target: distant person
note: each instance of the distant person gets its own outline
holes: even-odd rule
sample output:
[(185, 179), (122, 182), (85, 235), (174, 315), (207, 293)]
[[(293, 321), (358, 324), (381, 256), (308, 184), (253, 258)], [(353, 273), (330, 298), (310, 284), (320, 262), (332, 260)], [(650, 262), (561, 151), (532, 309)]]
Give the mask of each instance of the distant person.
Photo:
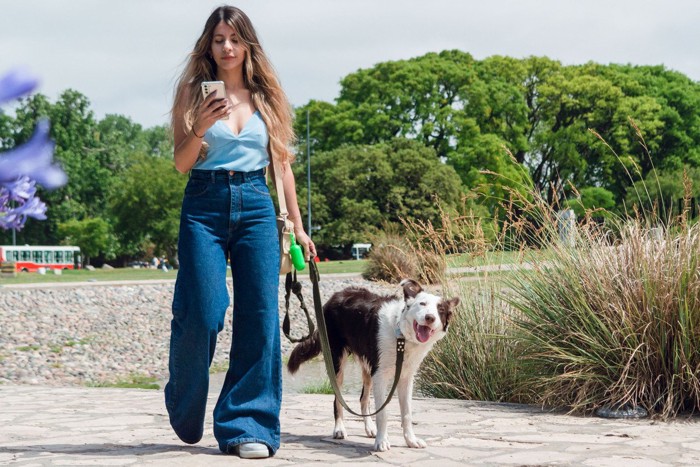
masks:
[(157, 269), (159, 266), (159, 262), (158, 258), (154, 256), (151, 261), (151, 266), (155, 269)]
[[(285, 197), (297, 240), (303, 247), (308, 258), (316, 253), (315, 247), (303, 228), (295, 191), (295, 181), (290, 166), (290, 146), (294, 139), (291, 107), (265, 54), (248, 17), (237, 7), (224, 6), (215, 9), (206, 22), (176, 86), (172, 115), (175, 166), (181, 173), (190, 172), (182, 206), (179, 239), (179, 269), (173, 298), (169, 368), (170, 378), (165, 389), (165, 398), (171, 424), (179, 438), (186, 443), (196, 443), (202, 438), (209, 381), (209, 366), (214, 354), (217, 333), (224, 327), (225, 313), (230, 301), (226, 281), (227, 259), (231, 259), (234, 293), (233, 332), (229, 366), (214, 412), (214, 433), (221, 451), (247, 458), (259, 458), (274, 455), (280, 444), (281, 354), (278, 312), (279, 248), (275, 209), (264, 176), (273, 156), (281, 163)], [(204, 99), (200, 87), (203, 81), (224, 81), (225, 95), (213, 93)]]

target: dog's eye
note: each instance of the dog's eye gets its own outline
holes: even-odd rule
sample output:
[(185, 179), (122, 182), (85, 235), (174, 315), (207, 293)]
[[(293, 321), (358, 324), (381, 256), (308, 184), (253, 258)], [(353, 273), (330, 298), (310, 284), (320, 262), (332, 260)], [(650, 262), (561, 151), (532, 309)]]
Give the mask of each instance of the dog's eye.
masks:
[(420, 305), (423, 306), (427, 306), (427, 302), (420, 302)]

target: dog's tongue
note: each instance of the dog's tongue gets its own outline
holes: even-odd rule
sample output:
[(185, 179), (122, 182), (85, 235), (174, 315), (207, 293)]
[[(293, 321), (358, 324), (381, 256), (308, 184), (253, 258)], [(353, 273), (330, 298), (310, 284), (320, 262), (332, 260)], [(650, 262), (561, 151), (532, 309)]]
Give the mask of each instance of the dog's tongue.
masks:
[(432, 333), (432, 329), (428, 326), (418, 325), (416, 321), (414, 321), (414, 329), (416, 334), (416, 338), (422, 343), (427, 342), (430, 337)]

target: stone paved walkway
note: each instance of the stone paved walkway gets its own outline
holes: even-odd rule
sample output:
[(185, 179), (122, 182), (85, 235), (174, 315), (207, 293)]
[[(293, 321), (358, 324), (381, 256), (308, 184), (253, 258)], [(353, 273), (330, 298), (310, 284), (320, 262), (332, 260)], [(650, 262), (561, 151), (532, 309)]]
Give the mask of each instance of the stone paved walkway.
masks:
[[(393, 448), (385, 453), (371, 453), (372, 441), (365, 437), (362, 422), (358, 417), (346, 417), (349, 439), (334, 440), (328, 436), (332, 430), (332, 395), (285, 395), (282, 416), (282, 446), (273, 459), (246, 461), (220, 453), (211, 431), (211, 413), (207, 419), (204, 439), (197, 445), (190, 446), (180, 443), (169, 428), (161, 391), (129, 389), (31, 386), (0, 386), (0, 464), (24, 466), (83, 465), (115, 465), (210, 466), (244, 463), (268, 466), (348, 464), (414, 465), (447, 467), (453, 465), (550, 465), (631, 466), (700, 465), (700, 424), (697, 418), (666, 423), (649, 420), (624, 421), (546, 413), (529, 406), (448, 400), (418, 399), (414, 402), (415, 432), (428, 442), (428, 449), (407, 449), (402, 438), (396, 399), (390, 405), (390, 438)], [(211, 393), (208, 411), (212, 410), (216, 395)]]

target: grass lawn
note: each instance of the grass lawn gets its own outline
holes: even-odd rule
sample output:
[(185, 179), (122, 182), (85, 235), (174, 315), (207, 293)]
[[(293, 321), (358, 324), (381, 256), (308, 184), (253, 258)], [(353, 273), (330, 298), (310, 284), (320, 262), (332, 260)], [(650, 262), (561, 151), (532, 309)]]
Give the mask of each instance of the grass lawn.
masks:
[[(175, 270), (164, 272), (160, 270), (151, 269), (116, 268), (114, 269), (97, 269), (93, 271), (83, 270), (65, 270), (59, 275), (49, 272), (44, 275), (36, 273), (18, 273), (17, 277), (0, 277), (0, 286), (4, 285), (30, 283), (63, 282), (97, 282), (131, 280), (152, 280), (175, 279), (177, 274)], [(335, 273), (362, 273), (366, 260), (348, 260), (346, 261), (317, 262), (320, 274)], [(298, 274), (308, 274), (308, 268)], [(230, 278), (230, 268), (227, 274)]]

